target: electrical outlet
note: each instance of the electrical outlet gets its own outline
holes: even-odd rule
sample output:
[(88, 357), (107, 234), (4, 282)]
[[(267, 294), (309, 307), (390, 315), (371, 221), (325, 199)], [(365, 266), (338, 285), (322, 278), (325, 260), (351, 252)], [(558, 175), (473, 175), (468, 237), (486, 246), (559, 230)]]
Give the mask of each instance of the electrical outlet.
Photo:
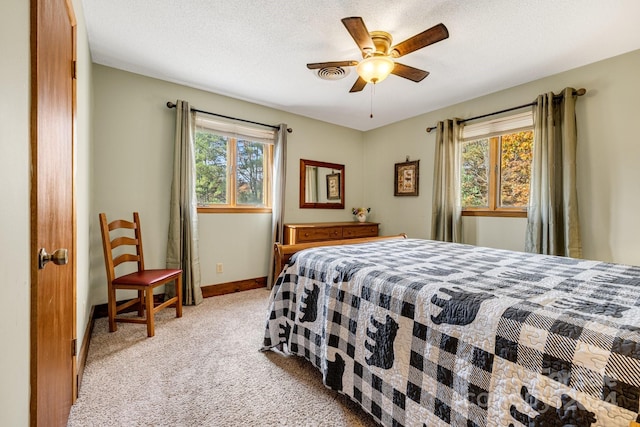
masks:
[(216, 272), (219, 273), (223, 273), (223, 263), (217, 263), (216, 266)]

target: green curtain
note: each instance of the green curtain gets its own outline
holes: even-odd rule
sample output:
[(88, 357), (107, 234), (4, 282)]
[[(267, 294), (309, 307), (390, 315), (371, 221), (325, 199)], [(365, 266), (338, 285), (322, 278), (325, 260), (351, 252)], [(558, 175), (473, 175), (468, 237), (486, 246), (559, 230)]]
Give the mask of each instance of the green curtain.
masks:
[(276, 135), (274, 149), (273, 160), (272, 193), (272, 225), (271, 240), (269, 249), (270, 257), (268, 274), (267, 279), (267, 288), (270, 290), (275, 279), (275, 261), (274, 244), (283, 242), (283, 221), (285, 201), (286, 167), (287, 137), (287, 124), (280, 124)]
[[(170, 213), (166, 264), (168, 268), (181, 268), (183, 272), (183, 303), (187, 305), (196, 305), (203, 301), (201, 286), (201, 275), (199, 257), (199, 247), (197, 207), (197, 200), (195, 190), (195, 150), (194, 146), (195, 128), (195, 112), (191, 112), (188, 102), (177, 100), (176, 105), (176, 123), (174, 153), (174, 166), (171, 190)], [(166, 298), (174, 296), (174, 287), (167, 286), (165, 290)]]
[(431, 239), (450, 242), (462, 242), (462, 237), (460, 195), (460, 150), (461, 128), (458, 123), (459, 119), (449, 119), (437, 123), (434, 168), (434, 177), (432, 207), (432, 218)]
[(582, 258), (582, 248), (578, 217), (578, 206), (576, 182), (576, 157), (577, 137), (575, 107), (577, 96), (574, 88), (564, 88), (561, 97), (556, 97), (550, 92), (538, 96), (534, 111), (534, 136), (533, 155), (525, 248), (527, 252), (573, 257)]

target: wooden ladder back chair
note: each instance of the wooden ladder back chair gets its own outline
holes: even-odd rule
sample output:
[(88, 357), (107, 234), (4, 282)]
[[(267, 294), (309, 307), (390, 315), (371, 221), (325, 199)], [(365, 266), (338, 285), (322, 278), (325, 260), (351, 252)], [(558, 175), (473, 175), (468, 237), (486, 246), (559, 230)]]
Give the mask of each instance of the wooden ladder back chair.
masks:
[[(147, 324), (147, 332), (148, 338), (154, 336), (154, 316), (156, 312), (170, 305), (175, 305), (176, 317), (182, 317), (182, 269), (145, 269), (139, 213), (133, 212), (133, 222), (121, 219), (108, 223), (105, 212), (99, 214), (105, 262), (108, 284), (108, 307), (109, 331), (113, 332), (117, 330), (116, 322), (143, 323)], [(173, 281), (175, 285), (175, 296), (157, 305), (154, 304), (153, 292), (156, 287), (167, 284)], [(118, 304), (116, 297), (117, 289), (128, 290), (136, 290), (138, 294), (137, 298)], [(116, 267), (125, 263), (137, 263), (136, 270), (132, 273), (116, 276)], [(137, 304), (138, 317), (118, 317), (118, 313)], [(111, 232), (115, 230), (117, 235), (112, 240)]]

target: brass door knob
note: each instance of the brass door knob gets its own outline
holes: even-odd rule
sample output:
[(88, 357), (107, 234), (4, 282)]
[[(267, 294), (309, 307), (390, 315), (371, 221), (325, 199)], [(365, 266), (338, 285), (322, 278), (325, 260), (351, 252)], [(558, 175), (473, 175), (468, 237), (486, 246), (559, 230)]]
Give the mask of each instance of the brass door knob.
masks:
[(50, 261), (57, 265), (66, 265), (68, 262), (68, 250), (63, 248), (58, 249), (51, 254), (48, 254), (44, 248), (40, 248), (38, 255), (38, 268), (43, 269), (46, 264)]

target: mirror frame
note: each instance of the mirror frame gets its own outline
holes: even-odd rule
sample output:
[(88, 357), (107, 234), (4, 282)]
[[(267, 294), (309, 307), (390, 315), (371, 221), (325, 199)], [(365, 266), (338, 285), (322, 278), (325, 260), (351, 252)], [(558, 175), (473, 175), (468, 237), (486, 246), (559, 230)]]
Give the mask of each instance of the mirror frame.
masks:
[[(330, 163), (304, 159), (300, 159), (300, 170), (299, 174), (300, 178), (299, 193), (299, 207), (302, 208), (329, 209), (344, 209), (345, 203), (345, 167), (341, 164)], [(306, 179), (305, 172), (307, 166), (325, 167), (326, 168), (333, 169), (341, 173), (340, 188), (340, 201), (334, 203), (330, 202), (326, 203), (310, 203), (305, 201), (306, 188), (305, 187)]]

